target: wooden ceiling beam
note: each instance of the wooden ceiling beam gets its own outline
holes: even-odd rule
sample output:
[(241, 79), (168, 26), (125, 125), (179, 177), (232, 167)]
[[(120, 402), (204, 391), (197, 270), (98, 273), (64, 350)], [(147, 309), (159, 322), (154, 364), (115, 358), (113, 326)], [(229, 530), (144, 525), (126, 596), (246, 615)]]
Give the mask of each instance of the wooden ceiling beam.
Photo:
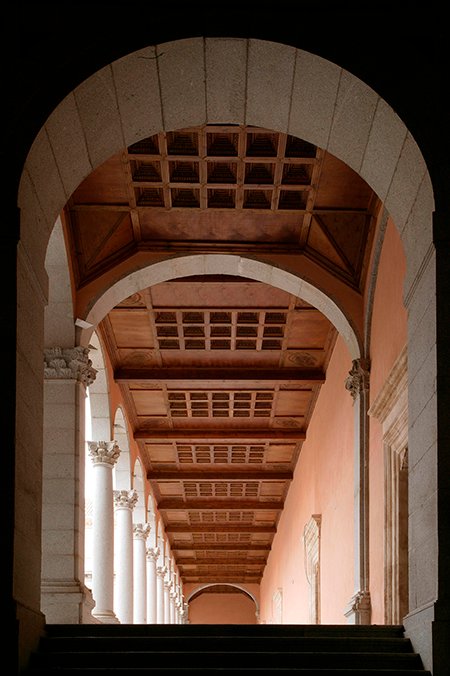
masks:
[(147, 474), (147, 479), (151, 481), (175, 480), (182, 481), (250, 481), (291, 481), (293, 478), (293, 471), (259, 470), (240, 470), (224, 468), (214, 465), (214, 468), (203, 468), (172, 470), (150, 470)]
[(249, 443), (260, 442), (296, 442), (304, 440), (307, 436), (303, 429), (278, 430), (266, 428), (267, 429), (219, 429), (171, 429), (167, 430), (147, 429), (137, 429), (133, 434), (135, 441), (164, 442), (190, 443), (194, 444), (198, 442), (203, 443), (210, 441), (213, 442), (221, 441), (226, 444), (231, 441), (234, 442), (238, 440), (243, 443), (247, 440)]
[(225, 582), (240, 583), (249, 582), (253, 582), (257, 583), (261, 581), (262, 575), (260, 574), (255, 575), (249, 574), (236, 573), (227, 574), (221, 573), (218, 575), (214, 574), (186, 573), (181, 576), (184, 583), (192, 582), (199, 583), (205, 583), (212, 582), (219, 585)]
[[(276, 533), (276, 526), (272, 525), (232, 524), (221, 523), (207, 524), (194, 524), (190, 525), (180, 524), (167, 524), (164, 528), (165, 533), (235, 533), (248, 534)], [(208, 547), (207, 543), (202, 544), (198, 543), (201, 547)]]
[(268, 553), (271, 549), (271, 544), (261, 544), (239, 543), (235, 544), (231, 543), (223, 544), (213, 544), (199, 543), (189, 544), (173, 543), (171, 546), (171, 552), (198, 551), (208, 552), (221, 551), (265, 551)]
[(131, 385), (137, 381), (141, 387), (143, 383), (151, 384), (165, 382), (173, 382), (180, 383), (180, 387), (198, 387), (201, 382), (207, 383), (208, 389), (214, 389), (216, 382), (222, 386), (224, 381), (230, 380), (234, 382), (250, 383), (253, 389), (265, 382), (273, 383), (274, 382), (293, 385), (315, 385), (325, 382), (325, 372), (321, 369), (305, 369), (288, 367), (280, 368), (268, 368), (204, 367), (154, 367), (150, 368), (119, 368), (114, 371), (114, 380), (118, 383)]
[(263, 510), (278, 511), (282, 510), (284, 505), (283, 501), (278, 500), (266, 501), (235, 498), (217, 499), (216, 498), (194, 498), (186, 500), (175, 498), (165, 498), (160, 501), (157, 506), (159, 511), (176, 511), (197, 510), (232, 511), (241, 510), (258, 511)]
[(250, 559), (232, 558), (227, 559), (221, 558), (195, 559), (187, 557), (183, 558), (179, 558), (175, 561), (178, 566), (193, 565), (221, 565), (225, 566), (230, 565), (255, 566), (257, 565), (262, 566), (266, 566), (266, 559), (259, 558), (254, 560)]

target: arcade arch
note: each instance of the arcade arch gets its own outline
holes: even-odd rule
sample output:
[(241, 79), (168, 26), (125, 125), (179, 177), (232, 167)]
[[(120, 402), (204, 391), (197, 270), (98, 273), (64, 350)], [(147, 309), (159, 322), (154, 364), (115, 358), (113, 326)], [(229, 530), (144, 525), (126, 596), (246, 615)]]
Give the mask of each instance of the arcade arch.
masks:
[[(19, 195), (21, 214), (21, 241), (18, 252), (19, 317), (18, 328), (19, 377), (18, 386), (18, 420), (22, 418), (25, 393), (36, 402), (42, 401), (38, 351), (45, 346), (37, 329), (34, 354), (28, 351), (28, 327), (36, 310), (39, 316), (31, 325), (42, 325), (47, 283), (43, 264), (50, 232), (67, 199), (87, 174), (121, 147), (164, 128), (173, 129), (220, 119), (284, 130), (329, 150), (356, 170), (377, 193), (391, 215), (401, 235), (407, 259), (405, 299), (408, 309), (408, 330), (409, 396), (414, 411), (409, 420), (408, 452), (411, 462), (413, 483), (425, 473), (431, 496), (428, 504), (436, 506), (436, 442), (432, 435), (436, 420), (435, 363), (432, 358), (436, 344), (435, 305), (435, 263), (432, 233), (433, 194), (429, 175), (419, 148), (402, 122), (378, 95), (349, 73), (315, 55), (288, 46), (257, 40), (195, 38), (177, 41), (164, 46), (166, 56), (157, 73), (155, 56), (161, 53), (161, 46), (152, 46), (117, 61), (85, 81), (57, 107), (36, 139), (25, 164)], [(431, 624), (438, 577), (438, 557), (423, 557), (425, 551), (437, 552), (438, 535), (436, 508), (431, 533), (418, 532), (409, 557), (416, 560), (417, 575), (410, 580), (410, 597), (413, 603), (411, 618), (405, 622), (426, 663), (431, 663)], [(39, 627), (35, 586), (22, 580), (19, 584), (19, 615), (24, 625)], [(34, 526), (26, 521), (16, 524), (18, 531), (16, 560), (28, 560), (24, 549), (34, 552), (35, 567), (41, 566), (38, 554), (40, 534), (28, 531)], [(27, 452), (38, 460), (42, 453), (41, 443), (33, 438), (42, 425), (37, 411), (33, 434), (18, 426), (18, 464)], [(40, 491), (30, 486), (30, 478), (19, 476), (18, 499), (28, 488), (40, 512)], [(424, 507), (411, 493), (410, 526), (421, 523)], [(260, 63), (271, 63), (271, 70), (262, 71)], [(179, 63), (185, 64), (189, 72), (180, 74)], [(426, 408), (413, 404), (426, 399)]]

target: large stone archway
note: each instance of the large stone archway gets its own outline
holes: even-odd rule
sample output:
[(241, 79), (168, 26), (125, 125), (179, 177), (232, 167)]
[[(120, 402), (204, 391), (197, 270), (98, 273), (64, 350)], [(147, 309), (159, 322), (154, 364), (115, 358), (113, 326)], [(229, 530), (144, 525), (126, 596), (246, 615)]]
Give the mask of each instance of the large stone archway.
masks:
[[(410, 551), (410, 615), (404, 622), (426, 665), (432, 665), (432, 632), (439, 581), (438, 559), (437, 464), (436, 420), (437, 416), (436, 357), (435, 257), (432, 236), (433, 193), (428, 171), (420, 151), (410, 133), (394, 111), (368, 86), (340, 67), (317, 56), (289, 46), (260, 40), (232, 39), (225, 38), (187, 39), (144, 48), (107, 66), (82, 83), (54, 110), (35, 140), (26, 161), (20, 186), (21, 236), (18, 251), (18, 323), (17, 422), (26, 419), (30, 424), (17, 426), (17, 467), (29, 466), (30, 458), (39, 467), (42, 455), (42, 380), (43, 320), (48, 284), (44, 263), (48, 239), (58, 215), (75, 188), (97, 166), (121, 148), (158, 131), (221, 121), (256, 125), (293, 134), (326, 149), (357, 171), (381, 198), (402, 236), (407, 260), (405, 299), (408, 310), (408, 344), (410, 420), (409, 425), (409, 446), (411, 465), (411, 493), (410, 528), (414, 534)], [(16, 599), (25, 634), (38, 633), (43, 622), (39, 610), (40, 528), (38, 522), (22, 518), (28, 509), (41, 514), (40, 484), (28, 472), (17, 472), (16, 509)], [(30, 351), (30, 325), (35, 340)], [(419, 487), (427, 485), (426, 497)], [(420, 528), (425, 519), (429, 528)]]

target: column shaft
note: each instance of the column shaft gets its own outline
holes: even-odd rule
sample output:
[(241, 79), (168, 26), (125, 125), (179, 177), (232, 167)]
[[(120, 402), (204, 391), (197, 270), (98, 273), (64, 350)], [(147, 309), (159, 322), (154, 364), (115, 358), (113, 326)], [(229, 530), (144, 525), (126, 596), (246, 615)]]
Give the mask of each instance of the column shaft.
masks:
[(114, 492), (116, 522), (115, 541), (115, 583), (114, 608), (120, 622), (124, 624), (131, 624), (133, 620), (133, 539), (132, 510), (137, 500), (137, 492), (122, 490)]
[(157, 624), (157, 581), (156, 562), (158, 554), (158, 549), (147, 549), (147, 624)]
[(166, 571), (164, 567), (158, 567), (157, 570), (157, 624), (164, 624), (164, 615), (165, 617), (164, 608), (164, 576)]
[(134, 597), (134, 624), (146, 624), (146, 603), (147, 599), (146, 570), (146, 539), (148, 535), (149, 529), (148, 525), (144, 524), (134, 524), (134, 585), (133, 589)]

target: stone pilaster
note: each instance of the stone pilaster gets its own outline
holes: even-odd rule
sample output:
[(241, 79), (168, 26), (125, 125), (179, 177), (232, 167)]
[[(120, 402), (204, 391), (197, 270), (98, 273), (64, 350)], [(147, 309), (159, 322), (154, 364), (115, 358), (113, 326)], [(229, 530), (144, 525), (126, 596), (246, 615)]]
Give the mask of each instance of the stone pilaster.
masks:
[(351, 369), (345, 382), (345, 387), (350, 393), (354, 403), (354, 535), (355, 541), (354, 554), (354, 578), (355, 592), (344, 613), (349, 623), (356, 624), (370, 624), (371, 618), (371, 606), (369, 588), (369, 444), (368, 416), (370, 375), (370, 365), (368, 360), (362, 358), (353, 360)]
[(47, 622), (68, 624), (84, 622), (90, 614), (92, 603), (90, 591), (84, 584), (84, 527), (85, 409), (86, 387), (94, 381), (96, 373), (91, 364), (88, 348), (78, 346), (70, 348), (52, 347), (44, 350), (44, 413), (43, 460), (43, 485), (41, 607)]

